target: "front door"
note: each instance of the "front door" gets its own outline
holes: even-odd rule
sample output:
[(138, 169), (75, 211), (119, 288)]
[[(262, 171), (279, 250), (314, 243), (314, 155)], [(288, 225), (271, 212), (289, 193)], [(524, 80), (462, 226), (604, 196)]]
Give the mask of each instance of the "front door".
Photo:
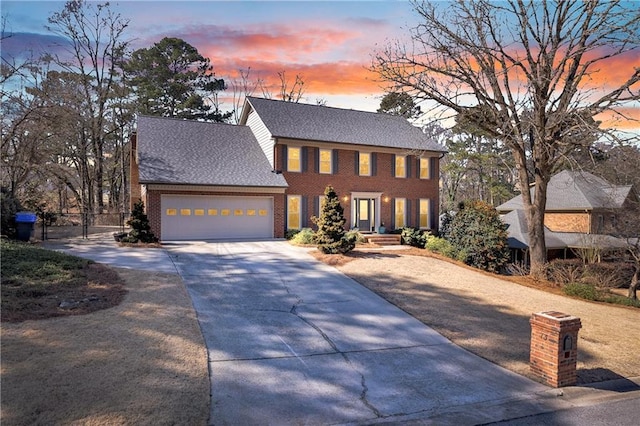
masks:
[(363, 198), (357, 198), (356, 201), (356, 227), (362, 232), (369, 232), (373, 231), (375, 199)]

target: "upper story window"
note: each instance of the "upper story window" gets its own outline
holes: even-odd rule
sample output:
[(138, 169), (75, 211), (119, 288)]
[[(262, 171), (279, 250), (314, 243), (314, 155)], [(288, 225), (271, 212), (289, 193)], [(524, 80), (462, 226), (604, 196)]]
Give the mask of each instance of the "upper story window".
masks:
[(395, 155), (395, 177), (400, 178), (404, 178), (407, 176), (406, 163), (406, 156), (399, 155)]
[(318, 153), (319, 157), (318, 169), (320, 174), (332, 174), (333, 170), (332, 169), (332, 150), (328, 149), (319, 149)]
[(430, 179), (430, 158), (426, 158), (422, 157), (419, 160), (420, 175), (420, 179)]
[(301, 172), (302, 169), (301, 164), (302, 164), (301, 159), (301, 147), (290, 147), (290, 145), (287, 149), (287, 171), (296, 172)]
[(361, 176), (371, 176), (371, 153), (366, 153), (360, 152), (359, 155), (359, 168), (358, 168), (360, 177)]

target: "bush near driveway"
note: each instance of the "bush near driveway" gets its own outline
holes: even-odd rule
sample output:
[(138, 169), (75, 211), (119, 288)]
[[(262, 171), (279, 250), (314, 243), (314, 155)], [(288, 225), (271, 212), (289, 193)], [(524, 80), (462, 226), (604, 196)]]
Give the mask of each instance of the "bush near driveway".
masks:
[(498, 272), (509, 262), (509, 253), (506, 226), (493, 206), (481, 201), (476, 200), (461, 203), (460, 208), (453, 219), (448, 239), (459, 253), (465, 253), (466, 257), (462, 260), (467, 264), (491, 272)]

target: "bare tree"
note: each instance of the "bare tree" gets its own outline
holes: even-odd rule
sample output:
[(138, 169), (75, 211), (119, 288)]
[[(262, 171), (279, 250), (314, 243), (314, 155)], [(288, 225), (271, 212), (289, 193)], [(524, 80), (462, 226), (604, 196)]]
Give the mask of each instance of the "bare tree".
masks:
[[(625, 55), (634, 59), (640, 44), (640, 10), (632, 3), (613, 0), (564, 1), (508, 0), (501, 2), (486, 0), (460, 0), (450, 3), (415, 2), (414, 7), (422, 22), (411, 32), (413, 44), (409, 47), (397, 42), (376, 53), (372, 67), (382, 78), (395, 86), (392, 90), (406, 90), (418, 99), (434, 101), (445, 110), (457, 114), (458, 120), (472, 123), (493, 137), (503, 140), (514, 157), (528, 222), (532, 276), (542, 276), (546, 260), (546, 247), (544, 237), (544, 215), (547, 196), (547, 185), (557, 163), (579, 146), (592, 142), (594, 133), (604, 137), (615, 133), (602, 131), (593, 117), (604, 112), (611, 112), (625, 119), (621, 107), (639, 99), (640, 67), (630, 68), (625, 81), (595, 84), (597, 73), (607, 67), (611, 59)], [(535, 183), (533, 192), (525, 190)]]
[(295, 74), (295, 80), (292, 84), (286, 77), (286, 73), (284, 70), (277, 73), (280, 80), (280, 97), (283, 101), (296, 103), (300, 101), (304, 93), (304, 85), (305, 83), (302, 76), (299, 74)]
[(238, 77), (230, 79), (229, 87), (232, 94), (233, 109), (231, 118), (234, 123), (239, 123), (242, 109), (246, 96), (252, 96), (256, 90), (260, 87), (260, 80), (251, 80), (251, 69), (250, 67), (246, 69), (238, 69)]
[(82, 128), (82, 144), (90, 146), (93, 163), (91, 179), (94, 187), (90, 196), (91, 202), (83, 207), (95, 206), (97, 213), (102, 213), (104, 208), (104, 151), (107, 137), (118, 130), (111, 127), (106, 113), (114, 96), (114, 87), (118, 79), (120, 63), (129, 43), (122, 39), (129, 22), (110, 8), (109, 3), (90, 3), (83, 0), (68, 0), (62, 11), (53, 13), (49, 18), (48, 30), (65, 38), (69, 42), (66, 46), (66, 56), (57, 56), (53, 58), (56, 64), (68, 73), (80, 76), (81, 80), (80, 91), (86, 111)]

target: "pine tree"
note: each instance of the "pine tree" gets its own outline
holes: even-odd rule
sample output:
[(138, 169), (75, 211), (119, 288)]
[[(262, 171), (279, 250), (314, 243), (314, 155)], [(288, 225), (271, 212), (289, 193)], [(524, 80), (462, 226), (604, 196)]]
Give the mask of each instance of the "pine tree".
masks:
[(154, 243), (158, 241), (151, 229), (147, 215), (144, 212), (144, 204), (141, 199), (134, 204), (131, 216), (127, 223), (132, 229), (129, 233), (129, 235), (122, 240), (123, 242), (136, 243), (140, 242), (145, 243)]
[(343, 208), (340, 203), (338, 196), (332, 186), (327, 186), (324, 193), (325, 198), (321, 213), (319, 218), (315, 219), (315, 222), (318, 227), (315, 238), (319, 250), (326, 254), (331, 254), (346, 253), (352, 250), (355, 246), (355, 241), (347, 237), (344, 227), (346, 221)]

